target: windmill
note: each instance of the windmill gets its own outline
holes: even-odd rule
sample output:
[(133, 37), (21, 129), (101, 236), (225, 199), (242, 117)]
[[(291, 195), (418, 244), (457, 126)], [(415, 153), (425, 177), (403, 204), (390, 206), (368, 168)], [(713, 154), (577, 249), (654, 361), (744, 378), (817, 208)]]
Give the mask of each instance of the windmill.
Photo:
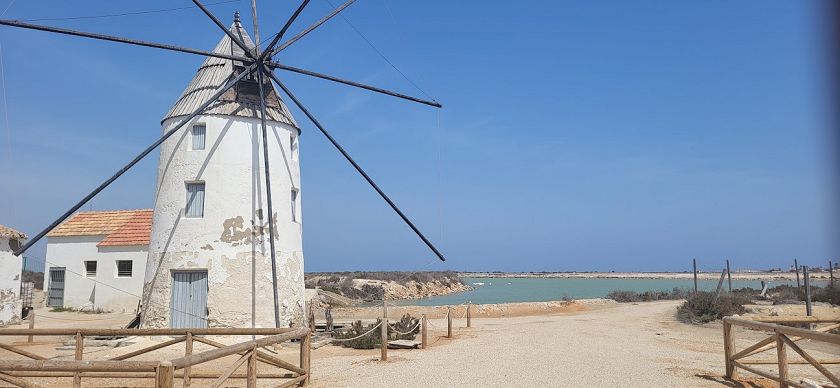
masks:
[[(206, 233), (208, 229), (218, 228), (223, 234), (213, 242), (226, 242), (229, 246), (251, 245), (252, 274), (256, 273), (256, 263), (261, 260), (271, 262), (270, 293), (273, 296), (273, 326), (293, 324), (291, 317), (302, 312), (302, 255), (296, 255), (300, 251), (300, 238), (291, 240), (280, 235), (276, 229), (295, 221), (295, 207), (300, 202), (295, 190), (295, 174), (286, 164), (290, 182), (279, 185), (284, 189), (282, 195), (273, 194), (279, 182), (271, 176), (270, 162), (278, 160), (277, 152), (290, 152), (294, 158), (297, 136), (301, 133), (280, 95), (274, 87), (275, 84), (439, 259), (446, 261), (442, 253), (423, 234), (325, 128), (274, 72), (279, 70), (323, 79), (439, 108), (443, 107), (438, 103), (292, 66), (274, 60), (275, 56), (337, 15), (356, 1), (349, 0), (310, 26), (281, 43), (289, 29), (311, 0), (303, 0), (282, 28), (261, 51), (256, 0), (251, 1), (255, 43), (253, 43), (236, 15), (229, 29), (198, 0), (191, 0), (225, 34), (222, 40), (212, 52), (145, 41), (10, 20), (0, 20), (0, 25), (55, 33), (198, 55), (207, 57), (193, 81), (162, 121), (163, 135), (14, 253), (20, 255), (158, 147), (161, 147), (157, 195), (144, 294), (145, 307), (158, 310), (145, 315), (144, 322), (151, 326), (169, 325), (196, 325), (195, 322), (178, 322), (173, 314), (168, 319), (156, 320), (152, 316), (167, 316), (166, 310), (184, 312), (180, 319), (203, 318), (205, 325), (209, 318), (194, 306), (180, 306), (173, 298), (169, 301), (161, 300), (159, 288), (174, 296), (176, 292), (160, 285), (169, 281), (160, 275), (171, 273), (174, 287), (207, 281), (195, 272), (180, 272), (189, 269), (190, 255), (223, 257), (223, 253), (240, 254), (242, 250), (232, 249), (230, 252), (187, 252), (187, 256), (171, 247), (173, 236), (209, 243), (201, 247), (204, 251), (216, 251)], [(254, 205), (247, 219), (241, 215), (224, 218), (224, 225), (196, 224), (188, 228), (189, 218), (200, 218), (202, 222), (218, 221), (219, 214), (204, 220), (205, 182), (200, 179), (213, 166), (208, 166), (206, 156), (197, 169), (191, 164), (203, 156), (183, 156), (183, 149), (194, 150), (198, 145), (203, 152), (212, 135), (219, 139), (212, 147), (219, 145), (222, 138), (228, 139), (222, 132), (234, 125), (249, 131), (256, 140), (250, 144), (252, 165), (248, 168)], [(279, 221), (273, 200), (290, 197), (292, 205)], [(179, 190), (186, 191), (186, 208), (177, 206), (173, 187), (183, 185)], [(282, 295), (289, 297), (281, 302), (278, 280), (285, 281), (284, 289), (300, 290)], [(257, 244), (268, 240), (268, 256), (257, 255)], [(286, 273), (278, 274), (277, 241)], [(256, 291), (252, 292), (252, 325), (255, 325)], [(299, 276), (288, 277), (289, 267), (299, 264)], [(225, 267), (226, 263), (205, 260), (204, 266)], [(227, 191), (216, 196), (224, 198), (225, 195), (242, 195), (241, 191)], [(212, 150), (224, 156), (225, 144)], [(189, 130), (192, 142), (182, 146)], [(251, 284), (254, 289), (258, 283), (256, 275), (252, 275)], [(215, 321), (225, 325), (225, 317)], [(174, 161), (177, 168), (168, 168)], [(240, 198), (228, 198), (229, 201), (238, 201)]]

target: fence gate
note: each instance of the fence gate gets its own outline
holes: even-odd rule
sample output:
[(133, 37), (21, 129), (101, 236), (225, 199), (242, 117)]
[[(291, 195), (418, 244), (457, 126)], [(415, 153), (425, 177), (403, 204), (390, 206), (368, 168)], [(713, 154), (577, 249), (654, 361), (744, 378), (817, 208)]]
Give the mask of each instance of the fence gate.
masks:
[(207, 271), (176, 271), (172, 273), (173, 278), (170, 308), (170, 326), (173, 328), (203, 328), (207, 327), (207, 294), (208, 290)]
[(63, 307), (65, 276), (65, 268), (50, 268), (49, 275), (49, 282), (48, 291), (47, 306), (56, 307)]

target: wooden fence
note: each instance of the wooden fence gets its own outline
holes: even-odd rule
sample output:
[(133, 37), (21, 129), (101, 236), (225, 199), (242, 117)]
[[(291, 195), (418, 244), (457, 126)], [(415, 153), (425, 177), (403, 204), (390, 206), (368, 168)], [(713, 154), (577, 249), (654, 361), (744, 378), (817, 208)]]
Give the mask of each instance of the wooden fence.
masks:
[[(196, 328), (192, 329), (8, 329), (0, 330), (0, 336), (73, 336), (75, 340), (75, 360), (67, 361), (52, 360), (8, 343), (0, 342), (0, 348), (26, 358), (22, 359), (0, 359), (0, 380), (4, 381), (19, 387), (39, 387), (31, 378), (72, 378), (73, 387), (80, 387), (83, 378), (154, 379), (156, 388), (173, 387), (176, 379), (181, 379), (183, 387), (189, 387), (192, 379), (215, 379), (211, 387), (220, 387), (229, 379), (246, 379), (248, 388), (256, 387), (258, 380), (279, 379), (281, 388), (308, 384), (310, 375), (311, 331), (307, 328), (292, 329), (288, 328)], [(101, 360), (83, 360), (85, 337), (148, 337), (152, 336), (172, 336), (173, 338), (138, 350)], [(300, 365), (294, 365), (259, 349), (291, 340), (300, 340)], [(136, 361), (128, 359), (184, 342), (184, 356), (170, 360), (156, 361)], [(240, 355), (237, 360), (219, 372), (220, 368), (201, 371), (192, 368), (208, 362), (232, 355)], [(205, 336), (262, 336), (257, 339), (226, 346)], [(196, 342), (208, 345), (214, 349), (194, 354), (192, 345)], [(258, 362), (268, 365), (272, 370), (257, 370)], [(235, 373), (246, 362), (246, 373)]]
[[(792, 364), (803, 364), (812, 366), (835, 385), (840, 387), (840, 377), (827, 369), (825, 365), (840, 365), (840, 358), (817, 360), (796, 343), (802, 340), (808, 340), (811, 344), (818, 343), (828, 347), (840, 349), (840, 335), (829, 332), (840, 327), (840, 318), (826, 319), (814, 317), (770, 317), (751, 320), (726, 316), (723, 320), (725, 362), (727, 378), (736, 378), (738, 368), (778, 382), (780, 387), (804, 387), (804, 385), (790, 379), (788, 367)], [(739, 351), (735, 349), (735, 330), (740, 327), (766, 332), (769, 336)], [(776, 356), (774, 360), (756, 360), (747, 358), (775, 348)], [(774, 364), (778, 366), (777, 374), (755, 367), (763, 364)], [(797, 353), (803, 360), (788, 360), (788, 348)], [(784, 325), (802, 325), (813, 327), (818, 324), (828, 324), (812, 329), (797, 328)], [(839, 351), (830, 353), (838, 356)]]

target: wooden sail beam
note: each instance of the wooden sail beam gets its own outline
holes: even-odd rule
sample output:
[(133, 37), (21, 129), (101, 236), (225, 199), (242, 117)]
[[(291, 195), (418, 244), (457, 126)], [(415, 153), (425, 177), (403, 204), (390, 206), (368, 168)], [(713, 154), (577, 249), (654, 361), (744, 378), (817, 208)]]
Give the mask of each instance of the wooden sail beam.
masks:
[(228, 27), (225, 26), (216, 16), (199, 1), (197, 0), (193, 0), (193, 3), (200, 8), (202, 12), (228, 36), (236, 45), (240, 47), (249, 58), (254, 59), (255, 57), (254, 55), (237, 36), (233, 34)]
[(76, 36), (140, 46), (156, 48), (205, 56), (242, 61), (246, 63), (251, 63), (250, 59), (242, 57), (217, 53), (166, 44), (127, 38), (103, 34), (86, 32), (63, 28), (28, 23), (15, 20), (6, 20), (0, 19), (0, 25), (29, 29), (68, 35)]
[(331, 13), (320, 19), (315, 23), (311, 25), (290, 39), (271, 51), (270, 57), (276, 54), (285, 49), (317, 28), (348, 7), (357, 0), (349, 0), (342, 5), (331, 12)]
[(47, 227), (30, 240), (14, 253), (15, 256), (19, 256), (42, 238), (53, 229), (83, 206), (95, 196), (107, 187), (164, 142), (195, 117), (200, 114), (223, 94), (235, 85), (242, 79), (253, 71), (258, 66), (254, 63), (249, 66), (237, 76), (231, 80), (191, 114), (153, 143), (150, 145), (112, 176), (106, 180)]
[(278, 42), (284, 36), (286, 32), (297, 18), (310, 1), (311, 0), (304, 0), (291, 17), (287, 21), (282, 28), (274, 37), (266, 48), (265, 52), (261, 54), (257, 61), (261, 62), (264, 61), (272, 52), (275, 46)]
[(442, 108), (441, 104), (435, 101), (430, 101), (391, 91), (384, 89), (368, 85), (335, 77), (320, 73), (275, 62), (269, 62), (268, 64), (271, 68), (283, 70), (306, 75), (331, 81), (387, 95), (427, 105), (439, 108)]
[(433, 245), (413, 223), (370, 177), (353, 159), (309, 111), (281, 81), (276, 76), (273, 72), (265, 72), (284, 92), (309, 119), (330, 142), (371, 186), (389, 205), (399, 216), (414, 232), (434, 253), (442, 262), (446, 260), (442, 253)]

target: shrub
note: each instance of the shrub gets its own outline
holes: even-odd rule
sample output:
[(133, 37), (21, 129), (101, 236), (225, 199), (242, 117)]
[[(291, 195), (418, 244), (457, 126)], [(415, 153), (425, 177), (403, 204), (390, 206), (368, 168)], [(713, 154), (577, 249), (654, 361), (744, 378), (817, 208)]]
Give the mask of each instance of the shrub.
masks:
[[(418, 324), (419, 319), (415, 318), (408, 314), (404, 314), (400, 320), (392, 324), (388, 331), (388, 340), (411, 340), (415, 338), (420, 329)], [(380, 328), (362, 337), (347, 341), (337, 342), (340, 346), (358, 349), (373, 349), (381, 346), (381, 339)], [(357, 337), (362, 334), (368, 332), (382, 321), (378, 318), (376, 322), (368, 325), (363, 325), (360, 320), (353, 322), (350, 327), (344, 330), (335, 332), (332, 336), (337, 339), (347, 339)], [(395, 331), (398, 331), (405, 334), (400, 334)]]
[(751, 302), (749, 298), (735, 293), (723, 293), (718, 296), (713, 292), (699, 292), (688, 297), (686, 301), (677, 310), (678, 319), (683, 322), (696, 324), (710, 322), (724, 317), (729, 315), (742, 314), (746, 311), (743, 305)]
[(640, 302), (663, 300), (671, 300), (686, 299), (691, 294), (688, 290), (674, 287), (671, 291), (646, 291), (642, 292), (618, 290), (608, 293), (607, 298), (621, 303)]
[(835, 286), (833, 287), (824, 287), (826, 288), (818, 287), (812, 288), (812, 301), (829, 303), (833, 305), (840, 305), (840, 287)]

